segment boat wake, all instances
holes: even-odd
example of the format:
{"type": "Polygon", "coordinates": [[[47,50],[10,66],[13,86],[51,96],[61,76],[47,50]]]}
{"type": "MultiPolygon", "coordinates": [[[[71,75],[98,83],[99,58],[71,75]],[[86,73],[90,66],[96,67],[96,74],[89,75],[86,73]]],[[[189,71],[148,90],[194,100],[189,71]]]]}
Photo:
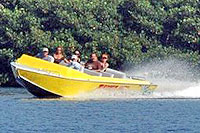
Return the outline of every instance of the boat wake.
{"type": "Polygon", "coordinates": [[[200,84],[199,84],[196,86],[190,87],[184,90],[175,92],[175,95],[186,98],[200,98],[200,84]]]}
{"type": "Polygon", "coordinates": [[[182,98],[186,98],[184,99],[189,98],[189,99],[191,98],[195,98],[199,99],[200,97],[200,84],[198,83],[194,83],[190,86],[185,88],[170,90],[163,90],[165,91],[161,90],[163,91],[159,90],[154,92],[153,97],[156,98],[165,98],[165,99],[169,98],[173,99],[182,98]]]}

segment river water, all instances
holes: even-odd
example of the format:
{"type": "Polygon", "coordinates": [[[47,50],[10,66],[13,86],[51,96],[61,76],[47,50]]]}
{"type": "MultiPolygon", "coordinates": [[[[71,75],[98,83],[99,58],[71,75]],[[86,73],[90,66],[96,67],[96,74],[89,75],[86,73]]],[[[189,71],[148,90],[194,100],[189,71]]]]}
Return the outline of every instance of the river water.
{"type": "MultiPolygon", "coordinates": [[[[0,113],[1,114],[0,121],[0,129],[1,133],[14,132],[46,132],[53,133],[57,132],[61,133],[72,132],[115,132],[113,133],[122,132],[131,132],[135,133],[142,132],[181,132],[199,132],[200,126],[200,98],[199,100],[200,93],[197,97],[197,91],[200,87],[196,86],[197,87],[189,88],[181,91],[176,91],[175,95],[169,97],[169,93],[163,97],[164,93],[155,93],[154,96],[136,97],[124,94],[117,95],[117,94],[106,95],[101,94],[96,99],[90,95],[77,99],[67,99],[63,98],[59,99],[39,99],[34,97],[23,88],[0,88],[0,106],[1,104],[0,113]],[[196,93],[192,92],[196,90],[196,93]]],[[[96,98],[98,94],[94,94],[96,98]]]]}

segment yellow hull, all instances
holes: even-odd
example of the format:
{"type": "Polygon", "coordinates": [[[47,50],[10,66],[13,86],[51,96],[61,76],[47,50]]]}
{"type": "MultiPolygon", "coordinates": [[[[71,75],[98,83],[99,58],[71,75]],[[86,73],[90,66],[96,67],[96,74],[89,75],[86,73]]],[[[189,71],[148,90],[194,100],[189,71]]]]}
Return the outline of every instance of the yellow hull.
{"type": "Polygon", "coordinates": [[[18,59],[15,63],[11,63],[13,70],[15,74],[16,78],[23,80],[23,83],[26,88],[30,88],[28,90],[33,94],[39,97],[40,95],[45,97],[46,92],[50,94],[54,94],[57,96],[64,96],[62,97],[71,96],[76,96],[80,94],[92,91],[98,89],[124,89],[124,88],[137,91],[152,91],[157,87],[156,85],[152,85],[149,81],[136,79],[135,80],[131,79],[124,78],[114,78],[108,77],[92,76],[87,74],[67,67],[52,63],[36,58],[27,55],[23,55],[22,57],[18,59]],[[35,87],[39,88],[38,90],[34,92],[34,87],[35,87]],[[30,86],[26,84],[30,84],[35,86],[33,87],[28,87],[30,86]],[[41,91],[45,91],[44,94],[39,94],[43,92],[41,91]]]}

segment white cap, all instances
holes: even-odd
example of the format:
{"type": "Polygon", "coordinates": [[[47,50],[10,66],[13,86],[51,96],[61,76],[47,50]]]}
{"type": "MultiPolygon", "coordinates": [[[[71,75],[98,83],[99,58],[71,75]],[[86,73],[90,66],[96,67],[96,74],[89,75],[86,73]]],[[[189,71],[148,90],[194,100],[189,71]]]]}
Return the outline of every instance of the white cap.
{"type": "Polygon", "coordinates": [[[42,52],[43,51],[44,52],[48,52],[49,51],[48,48],[43,48],[42,52]]]}
{"type": "Polygon", "coordinates": [[[71,59],[77,59],[78,58],[77,55],[72,55],[71,59]]]}

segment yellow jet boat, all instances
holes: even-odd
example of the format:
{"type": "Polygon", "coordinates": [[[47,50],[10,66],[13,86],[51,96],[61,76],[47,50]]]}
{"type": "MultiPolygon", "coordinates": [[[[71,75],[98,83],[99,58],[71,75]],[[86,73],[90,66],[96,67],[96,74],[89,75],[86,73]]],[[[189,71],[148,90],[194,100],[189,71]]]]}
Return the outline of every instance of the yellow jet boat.
{"type": "Polygon", "coordinates": [[[14,62],[11,62],[11,67],[17,82],[22,86],[26,88],[31,93],[36,96],[41,98],[44,97],[70,97],[77,96],[81,94],[93,91],[97,89],[111,89],[115,90],[124,89],[128,89],[144,93],[148,92],[152,92],[156,89],[157,85],[153,85],[147,80],[128,77],[125,73],[108,68],[105,72],[97,72],[93,71],[83,68],[79,71],[62,65],[53,63],[37,58],[24,54],[14,62]]]}

